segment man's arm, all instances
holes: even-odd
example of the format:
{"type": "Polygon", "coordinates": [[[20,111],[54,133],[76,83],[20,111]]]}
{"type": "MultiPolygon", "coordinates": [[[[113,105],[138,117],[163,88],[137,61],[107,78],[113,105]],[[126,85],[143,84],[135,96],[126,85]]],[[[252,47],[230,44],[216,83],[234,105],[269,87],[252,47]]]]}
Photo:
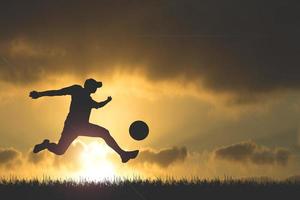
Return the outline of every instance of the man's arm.
{"type": "Polygon", "coordinates": [[[98,109],[99,108],[103,107],[104,106],[113,99],[112,98],[110,95],[107,99],[107,100],[100,102],[95,102],[95,104],[94,108],[98,109]]]}
{"type": "Polygon", "coordinates": [[[70,95],[79,88],[81,88],[82,87],[78,85],[74,85],[69,87],[68,87],[57,90],[51,90],[39,92],[35,91],[31,91],[29,95],[31,98],[35,99],[45,96],[55,96],[70,95]]]}

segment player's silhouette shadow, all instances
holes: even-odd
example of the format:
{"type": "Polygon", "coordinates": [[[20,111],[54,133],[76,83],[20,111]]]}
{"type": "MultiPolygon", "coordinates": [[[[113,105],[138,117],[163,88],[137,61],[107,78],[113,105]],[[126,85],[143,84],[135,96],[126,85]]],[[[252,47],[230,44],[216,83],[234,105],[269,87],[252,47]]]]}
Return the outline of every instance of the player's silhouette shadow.
{"type": "Polygon", "coordinates": [[[96,92],[98,88],[102,87],[102,82],[99,82],[93,79],[87,79],[84,84],[84,87],[78,85],[74,85],[57,90],[52,90],[40,92],[34,91],[30,92],[29,96],[33,99],[36,99],[45,96],[54,96],[71,95],[71,103],[69,113],[65,121],[63,130],[59,139],[58,143],[50,142],[47,138],[41,143],[34,146],[33,152],[36,153],[46,149],[55,154],[60,155],[64,154],[72,142],[79,136],[99,137],[103,138],[106,143],[114,150],[119,154],[123,163],[126,163],[128,160],[133,159],[138,155],[139,150],[131,151],[125,151],[121,148],[110,134],[108,130],[100,126],[93,124],[89,122],[89,118],[91,113],[91,109],[93,108],[97,109],[103,107],[113,99],[109,96],[105,101],[97,102],[92,99],[90,95],[96,92]]]}

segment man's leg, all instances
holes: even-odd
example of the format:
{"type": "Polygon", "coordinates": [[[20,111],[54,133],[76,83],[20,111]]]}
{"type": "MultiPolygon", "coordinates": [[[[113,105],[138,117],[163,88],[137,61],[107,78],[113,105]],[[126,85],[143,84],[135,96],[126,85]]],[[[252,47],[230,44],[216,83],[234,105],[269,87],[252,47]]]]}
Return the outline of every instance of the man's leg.
{"type": "Polygon", "coordinates": [[[79,134],[83,136],[95,137],[99,137],[103,138],[107,145],[109,146],[120,155],[121,158],[124,163],[128,161],[130,159],[132,159],[136,157],[139,151],[138,150],[134,151],[125,151],[122,149],[121,148],[110,134],[108,130],[100,126],[92,124],[89,123],[84,129],[82,133],[79,134]]]}
{"type": "Polygon", "coordinates": [[[47,149],[51,152],[57,155],[63,155],[66,151],[70,145],[70,144],[78,137],[70,134],[62,134],[60,139],[58,143],[50,143],[47,145],[47,149]]]}
{"type": "Polygon", "coordinates": [[[77,137],[76,135],[66,133],[66,131],[64,130],[58,143],[50,143],[48,139],[46,139],[40,144],[35,145],[34,149],[33,150],[34,153],[37,153],[45,149],[47,149],[51,152],[57,155],[63,155],[70,145],[77,137]]]}

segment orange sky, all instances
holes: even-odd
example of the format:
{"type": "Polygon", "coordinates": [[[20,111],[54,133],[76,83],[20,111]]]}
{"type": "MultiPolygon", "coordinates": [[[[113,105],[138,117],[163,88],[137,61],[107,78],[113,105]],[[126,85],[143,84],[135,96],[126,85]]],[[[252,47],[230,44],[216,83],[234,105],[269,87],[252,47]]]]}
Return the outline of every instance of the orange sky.
{"type": "Polygon", "coordinates": [[[234,177],[265,176],[285,178],[299,174],[300,136],[299,132],[300,110],[300,89],[298,49],[300,45],[299,34],[299,11],[291,2],[282,7],[282,1],[266,5],[257,0],[242,2],[233,0],[229,2],[199,1],[129,1],[98,1],[88,2],[79,0],[72,3],[28,0],[23,2],[0,2],[0,24],[3,29],[0,34],[0,175],[13,174],[22,177],[42,177],[46,175],[53,177],[92,177],[102,179],[106,176],[174,177],[178,178],[195,176],[212,178],[226,175],[234,177]],[[35,155],[30,154],[34,145],[47,138],[54,142],[58,140],[69,108],[70,97],[55,97],[32,100],[27,96],[31,90],[57,89],[75,84],[83,84],[86,78],[92,77],[103,82],[103,87],[92,96],[98,102],[112,96],[113,100],[105,107],[92,112],[90,121],[107,128],[124,149],[140,149],[140,154],[137,159],[123,165],[114,152],[109,149],[101,139],[79,137],[64,156],[58,157],[46,152],[35,155]],[[149,137],[142,141],[134,141],[128,134],[128,126],[137,119],[145,120],[150,128],[149,137]]]}
{"type": "Polygon", "coordinates": [[[228,95],[219,95],[199,89],[197,91],[193,85],[183,85],[179,82],[170,82],[152,83],[139,74],[116,73],[109,77],[97,78],[103,80],[103,87],[93,95],[94,99],[100,101],[111,95],[114,101],[99,110],[93,110],[90,121],[108,129],[123,148],[128,149],[140,149],[142,153],[135,161],[131,161],[127,164],[122,164],[116,154],[100,139],[81,137],[71,146],[66,155],[59,157],[46,152],[36,155],[29,153],[34,145],[47,138],[54,142],[58,140],[67,114],[70,101],[70,97],[47,97],[32,101],[28,96],[28,91],[34,89],[38,90],[55,89],[76,83],[81,83],[81,79],[72,76],[58,77],[49,77],[43,81],[25,87],[15,86],[3,83],[2,87],[9,88],[9,93],[1,93],[2,127],[2,135],[0,156],[2,153],[1,170],[3,176],[8,172],[23,177],[41,176],[47,174],[54,177],[70,177],[74,178],[83,177],[102,179],[106,177],[120,176],[163,177],[170,175],[178,178],[196,176],[210,178],[226,175],[235,177],[260,176],[269,176],[277,178],[285,178],[298,173],[299,155],[293,145],[288,143],[289,139],[283,140],[279,129],[286,130],[293,122],[289,121],[283,122],[281,117],[273,117],[280,115],[289,115],[295,117],[290,111],[298,105],[293,101],[290,108],[285,112],[280,109],[281,104],[287,105],[289,96],[274,100],[242,106],[227,105],[228,95]],[[129,136],[128,129],[130,123],[137,119],[143,119],[150,125],[150,136],[143,141],[135,141],[129,136]],[[215,156],[218,150],[232,147],[227,156],[215,156]],[[283,161],[277,159],[277,153],[280,148],[287,151],[283,161]],[[232,157],[240,152],[249,151],[241,159],[232,157]],[[255,145],[252,150],[244,144],[251,144],[255,145]],[[239,144],[244,150],[239,149],[234,146],[239,144]],[[15,153],[7,153],[9,150],[15,153]]]}

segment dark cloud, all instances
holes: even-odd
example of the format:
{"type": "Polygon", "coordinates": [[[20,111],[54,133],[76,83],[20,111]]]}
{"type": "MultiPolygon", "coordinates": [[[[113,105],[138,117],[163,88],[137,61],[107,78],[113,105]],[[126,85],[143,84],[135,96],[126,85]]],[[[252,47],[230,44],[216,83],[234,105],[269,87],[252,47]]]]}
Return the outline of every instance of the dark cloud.
{"type": "Polygon", "coordinates": [[[162,167],[167,167],[177,161],[184,161],[186,158],[188,153],[186,147],[175,147],[171,148],[165,149],[155,152],[157,151],[147,150],[141,151],[137,159],[132,161],[134,163],[145,163],[156,164],[162,167]]]}
{"type": "Polygon", "coordinates": [[[259,146],[253,142],[241,142],[243,143],[239,143],[217,149],[214,153],[216,158],[221,159],[239,162],[251,162],[258,165],[272,164],[285,165],[287,164],[290,157],[291,153],[290,151],[282,148],[272,149],[266,147],[260,146],[259,146]]]}
{"type": "Polygon", "coordinates": [[[28,151],[27,157],[27,161],[30,163],[37,164],[41,163],[41,162],[46,160],[48,158],[45,151],[41,152],[37,154],[33,153],[32,150],[29,153],[28,151]]]}
{"type": "Polygon", "coordinates": [[[2,148],[0,148],[0,166],[10,166],[19,161],[19,158],[21,154],[20,152],[12,148],[6,148],[8,149],[2,148]]]}
{"type": "Polygon", "coordinates": [[[300,43],[299,34],[300,5],[294,1],[280,1],[256,0],[244,2],[236,0],[223,1],[209,0],[199,1],[195,0],[179,1],[141,1],[137,0],[123,1],[115,0],[92,1],[75,0],[71,3],[63,1],[38,1],[30,0],[22,2],[10,0],[0,2],[0,24],[1,28],[0,39],[0,76],[2,80],[20,83],[26,83],[38,80],[49,74],[71,73],[77,75],[83,75],[90,72],[97,72],[101,74],[112,70],[117,66],[123,66],[124,70],[133,70],[137,67],[144,65],[148,78],[156,80],[183,78],[187,81],[201,80],[205,87],[217,91],[232,92],[243,97],[238,101],[245,101],[259,94],[279,89],[298,89],[300,85],[299,72],[300,72],[298,55],[300,43]]]}
{"type": "Polygon", "coordinates": [[[294,175],[289,177],[285,180],[292,182],[300,182],[300,175],[294,175]]]}
{"type": "Polygon", "coordinates": [[[276,160],[278,164],[284,165],[287,164],[289,157],[290,159],[291,152],[289,150],[283,149],[278,149],[277,151],[276,149],[275,156],[276,156],[275,160],[276,160]]]}
{"type": "Polygon", "coordinates": [[[25,153],[22,152],[13,148],[0,148],[0,167],[4,166],[5,168],[10,169],[14,169],[22,164],[31,164],[39,167],[43,166],[47,166],[52,169],[60,169],[64,168],[69,170],[74,171],[78,170],[82,166],[81,155],[84,149],[84,144],[79,141],[77,141],[71,145],[68,150],[65,154],[61,156],[57,156],[47,151],[43,151],[35,155],[31,150],[25,153]]]}

